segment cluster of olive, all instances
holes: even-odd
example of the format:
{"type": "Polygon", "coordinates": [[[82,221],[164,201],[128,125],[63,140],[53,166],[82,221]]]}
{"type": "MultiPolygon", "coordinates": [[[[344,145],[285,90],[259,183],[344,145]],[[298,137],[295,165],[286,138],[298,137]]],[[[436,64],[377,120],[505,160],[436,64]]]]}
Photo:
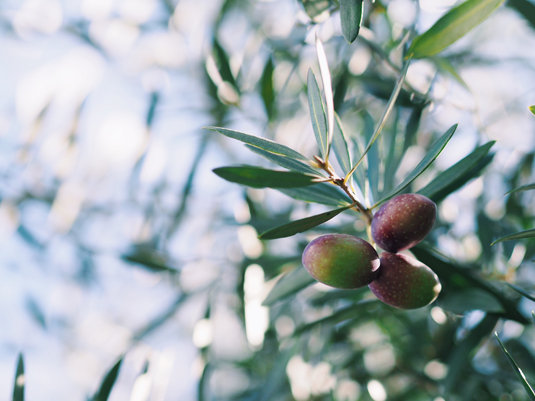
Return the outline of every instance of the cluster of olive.
{"type": "Polygon", "coordinates": [[[385,251],[379,256],[375,249],[366,241],[360,238],[344,234],[330,234],[319,237],[308,244],[303,253],[302,261],[305,268],[316,280],[330,286],[343,289],[354,289],[368,285],[377,298],[389,305],[403,309],[415,309],[429,304],[436,299],[441,289],[441,285],[436,274],[428,267],[415,259],[398,252],[411,248],[424,239],[431,230],[435,222],[437,209],[435,203],[423,195],[415,194],[405,194],[394,197],[384,204],[372,218],[371,229],[373,240],[385,251]]]}

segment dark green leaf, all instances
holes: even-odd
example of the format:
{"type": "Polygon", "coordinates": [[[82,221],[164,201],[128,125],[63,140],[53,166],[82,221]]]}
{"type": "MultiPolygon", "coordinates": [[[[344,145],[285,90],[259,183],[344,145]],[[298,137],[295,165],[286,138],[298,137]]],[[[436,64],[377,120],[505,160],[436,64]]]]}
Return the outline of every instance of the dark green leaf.
{"type": "Polygon", "coordinates": [[[429,167],[431,163],[435,160],[442,151],[453,135],[457,127],[456,123],[442,136],[432,145],[429,151],[426,155],[407,177],[392,191],[380,201],[375,204],[374,207],[381,203],[386,201],[400,192],[405,188],[429,167]]]}
{"type": "Polygon", "coordinates": [[[491,243],[491,246],[497,243],[507,241],[521,239],[531,238],[535,237],[535,229],[529,229],[523,231],[511,234],[500,238],[491,243]]]}
{"type": "Polygon", "coordinates": [[[495,141],[491,141],[486,144],[479,147],[470,154],[446,170],[439,174],[428,184],[423,188],[417,192],[433,200],[439,193],[443,197],[445,192],[448,194],[459,188],[462,185],[472,178],[472,173],[474,168],[489,152],[495,141]]]}
{"type": "Polygon", "coordinates": [[[330,211],[295,221],[289,223],[269,230],[259,235],[259,238],[265,240],[289,237],[295,235],[295,234],[304,232],[324,223],[332,219],[343,211],[348,209],[351,206],[347,206],[342,208],[330,211]]]}
{"type": "Polygon", "coordinates": [[[532,400],[535,400],[535,393],[533,389],[528,382],[524,374],[505,347],[498,336],[498,335],[495,331],[495,335],[500,345],[512,367],[522,384],[531,401],[532,400]]]}
{"type": "Polygon", "coordinates": [[[295,294],[304,288],[317,281],[308,273],[304,267],[299,267],[283,275],[276,283],[262,303],[265,306],[269,306],[290,296],[295,294]]]}
{"type": "Polygon", "coordinates": [[[363,10],[363,0],[340,0],[340,12],[342,31],[344,37],[350,44],[357,38],[362,20],[363,10]]]}
{"type": "Polygon", "coordinates": [[[257,154],[263,157],[267,160],[284,168],[291,170],[300,172],[305,174],[322,175],[312,167],[298,160],[288,157],[268,152],[262,149],[249,145],[245,145],[248,149],[257,154]]]}
{"type": "MultiPolygon", "coordinates": [[[[529,0],[508,0],[506,5],[518,11],[531,26],[535,30],[535,4],[529,0]]],[[[535,111],[535,106],[534,109],[535,111]]]]}
{"type": "Polygon", "coordinates": [[[439,277],[443,289],[439,299],[449,292],[455,293],[464,291],[468,289],[478,288],[487,292],[499,301],[505,311],[499,315],[526,325],[527,320],[517,309],[516,301],[511,300],[500,291],[476,275],[472,273],[471,269],[461,267],[446,257],[426,243],[420,243],[416,247],[411,248],[411,252],[415,255],[417,259],[431,268],[439,277]]]}
{"type": "Polygon", "coordinates": [[[530,183],[532,184],[527,184],[516,188],[506,193],[506,195],[522,191],[525,191],[535,189],[535,183],[530,183]]]}
{"type": "Polygon", "coordinates": [[[310,18],[314,20],[318,16],[333,6],[332,0],[299,0],[303,6],[307,14],[310,18]]]}
{"type": "Polygon", "coordinates": [[[452,312],[456,314],[463,315],[468,311],[477,310],[494,313],[503,313],[505,311],[499,300],[495,296],[484,290],[479,288],[467,288],[469,289],[453,292],[440,298],[438,304],[443,309],[452,312]]]}
{"type": "Polygon", "coordinates": [[[332,146],[340,166],[345,174],[350,171],[352,165],[345,133],[339,116],[335,113],[335,122],[332,146]]]}
{"type": "Polygon", "coordinates": [[[250,145],[264,150],[268,152],[297,159],[306,160],[308,159],[298,152],[284,145],[278,143],[271,140],[229,129],[216,127],[204,127],[202,128],[218,132],[226,136],[240,141],[250,145]]]}
{"type": "Polygon", "coordinates": [[[275,95],[273,83],[273,77],[274,67],[273,60],[270,56],[264,68],[264,70],[261,79],[261,93],[264,104],[269,121],[272,121],[274,116],[275,95]]]}
{"type": "Polygon", "coordinates": [[[530,300],[535,302],[535,295],[530,293],[522,288],[509,283],[505,283],[514,290],[516,291],[523,296],[529,299],[530,300]]]}
{"type": "MultiPolygon", "coordinates": [[[[458,387],[460,381],[464,379],[462,375],[465,367],[473,357],[479,344],[491,333],[499,319],[497,316],[488,314],[482,319],[454,349],[450,355],[448,362],[448,372],[444,381],[445,393],[449,394],[454,388],[458,387]]],[[[444,398],[449,399],[449,397],[444,398]]]]}
{"type": "Polygon", "coordinates": [[[107,401],[113,387],[118,376],[119,370],[123,360],[123,356],[121,356],[114,366],[110,370],[106,375],[103,380],[99,389],[95,395],[93,396],[92,401],[107,401]]]}
{"type": "Polygon", "coordinates": [[[237,166],[235,167],[223,167],[214,169],[213,172],[222,178],[228,181],[256,188],[292,188],[312,185],[316,183],[317,176],[308,175],[296,172],[280,171],[264,169],[259,167],[251,166],[237,166]]]}
{"type": "Polygon", "coordinates": [[[213,49],[212,54],[216,65],[223,81],[229,82],[238,91],[238,86],[236,81],[232,73],[230,66],[229,59],[225,51],[220,44],[214,35],[213,45],[213,49]]]}
{"type": "Polygon", "coordinates": [[[13,397],[13,401],[24,401],[25,378],[24,369],[24,362],[22,353],[19,353],[16,371],[14,383],[13,397]]]}
{"type": "Polygon", "coordinates": [[[177,269],[170,266],[168,258],[165,255],[151,247],[139,245],[135,247],[130,251],[120,256],[122,259],[128,262],[138,264],[146,268],[151,271],[158,272],[167,271],[176,273],[177,269]]]}
{"type": "Polygon", "coordinates": [[[337,207],[342,207],[350,205],[351,201],[346,194],[333,185],[324,183],[319,183],[312,187],[308,187],[288,189],[278,189],[283,193],[295,199],[303,201],[317,203],[337,207]]]}
{"type": "Polygon", "coordinates": [[[535,325],[535,311],[532,311],[532,320],[535,325]]]}
{"type": "Polygon", "coordinates": [[[533,105],[529,107],[529,109],[532,113],[533,114],[535,115],[535,105],[533,105]]]}
{"type": "Polygon", "coordinates": [[[442,17],[428,30],[414,39],[407,53],[414,58],[422,58],[432,56],[442,51],[462,37],[471,30],[481,23],[495,11],[505,0],[468,0],[463,3],[453,8],[442,17]]]}
{"type": "Polygon", "coordinates": [[[307,82],[308,98],[310,113],[313,129],[320,153],[324,160],[328,152],[328,132],[322,97],[313,71],[310,68],[308,72],[307,82]]]}

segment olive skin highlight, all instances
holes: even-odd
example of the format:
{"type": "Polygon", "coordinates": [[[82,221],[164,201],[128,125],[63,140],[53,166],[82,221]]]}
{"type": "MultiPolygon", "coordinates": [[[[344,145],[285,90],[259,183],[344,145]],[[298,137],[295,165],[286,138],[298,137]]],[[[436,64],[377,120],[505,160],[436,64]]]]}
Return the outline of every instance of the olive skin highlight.
{"type": "Polygon", "coordinates": [[[378,299],[391,306],[402,309],[414,309],[426,306],[433,302],[438,296],[441,290],[441,285],[437,275],[427,266],[415,259],[406,255],[385,252],[380,255],[380,267],[378,277],[368,286],[378,299]]]}
{"type": "Polygon", "coordinates": [[[382,206],[373,217],[371,225],[371,231],[373,239],[379,247],[389,252],[397,252],[411,248],[424,239],[431,230],[436,220],[437,208],[434,202],[422,195],[416,194],[402,194],[391,199],[382,206]]]}
{"type": "Polygon", "coordinates": [[[310,242],[305,249],[302,256],[302,262],[304,267],[314,279],[329,286],[342,289],[353,289],[365,286],[371,283],[377,277],[380,262],[377,252],[368,242],[360,238],[345,234],[328,234],[317,238],[310,242]]]}

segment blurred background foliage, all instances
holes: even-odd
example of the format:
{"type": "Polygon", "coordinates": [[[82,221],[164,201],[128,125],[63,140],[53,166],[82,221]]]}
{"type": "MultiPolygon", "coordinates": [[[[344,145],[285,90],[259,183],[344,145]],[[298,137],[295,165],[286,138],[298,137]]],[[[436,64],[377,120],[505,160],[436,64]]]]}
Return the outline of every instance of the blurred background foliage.
{"type": "Polygon", "coordinates": [[[530,0],[510,0],[484,23],[439,56],[411,63],[402,93],[379,141],[369,154],[366,166],[356,173],[371,180],[370,198],[377,199],[416,166],[432,142],[456,122],[459,130],[432,167],[411,185],[412,192],[489,140],[496,140],[491,155],[477,165],[468,184],[439,202],[439,220],[427,240],[440,254],[423,245],[413,251],[449,284],[435,305],[415,311],[400,311],[373,301],[368,290],[342,291],[315,284],[299,265],[302,248],[318,233],[341,232],[364,236],[365,225],[356,215],[342,214],[311,232],[268,242],[258,240],[257,234],[280,224],[327,210],[318,205],[299,203],[273,190],[245,189],[219,179],[210,170],[228,163],[259,164],[261,159],[240,145],[201,126],[222,126],[274,139],[310,157],[316,153],[306,95],[307,68],[318,71],[314,45],[315,34],[323,40],[333,79],[335,105],[353,145],[365,143],[382,113],[398,75],[406,35],[427,30],[455,1],[419,0],[364,1],[364,20],[358,39],[350,46],[342,36],[336,0],[160,0],[4,0],[0,5],[0,80],[3,94],[0,98],[0,323],[0,399],[11,398],[20,399],[22,382],[26,400],[309,400],[526,400],[527,395],[491,332],[495,330],[530,382],[535,383],[535,329],[529,319],[535,303],[504,284],[514,283],[529,291],[535,291],[533,240],[489,244],[501,236],[533,227],[533,191],[504,195],[509,190],[534,181],[535,120],[526,107],[535,103],[535,4],[530,0]]]}

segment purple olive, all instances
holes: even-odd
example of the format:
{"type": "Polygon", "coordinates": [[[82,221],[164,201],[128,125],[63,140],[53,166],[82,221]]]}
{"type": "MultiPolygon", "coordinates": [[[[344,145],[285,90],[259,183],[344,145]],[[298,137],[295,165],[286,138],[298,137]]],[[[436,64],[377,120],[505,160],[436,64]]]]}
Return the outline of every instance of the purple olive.
{"type": "Polygon", "coordinates": [[[379,247],[389,252],[398,252],[402,250],[408,249],[414,246],[424,239],[431,230],[436,220],[437,208],[434,202],[422,195],[416,194],[403,194],[395,197],[384,204],[373,217],[371,225],[372,237],[379,247]]]}
{"type": "Polygon", "coordinates": [[[302,256],[302,263],[311,276],[320,282],[333,287],[343,289],[353,289],[365,286],[371,283],[377,275],[380,263],[378,255],[374,248],[367,241],[354,236],[343,234],[328,234],[315,239],[307,245],[302,256]]]}
{"type": "Polygon", "coordinates": [[[385,303],[400,309],[415,309],[428,305],[436,299],[441,290],[441,284],[436,274],[427,266],[415,259],[405,255],[385,252],[380,255],[380,267],[378,277],[368,286],[375,295],[375,296],[385,303]]]}

